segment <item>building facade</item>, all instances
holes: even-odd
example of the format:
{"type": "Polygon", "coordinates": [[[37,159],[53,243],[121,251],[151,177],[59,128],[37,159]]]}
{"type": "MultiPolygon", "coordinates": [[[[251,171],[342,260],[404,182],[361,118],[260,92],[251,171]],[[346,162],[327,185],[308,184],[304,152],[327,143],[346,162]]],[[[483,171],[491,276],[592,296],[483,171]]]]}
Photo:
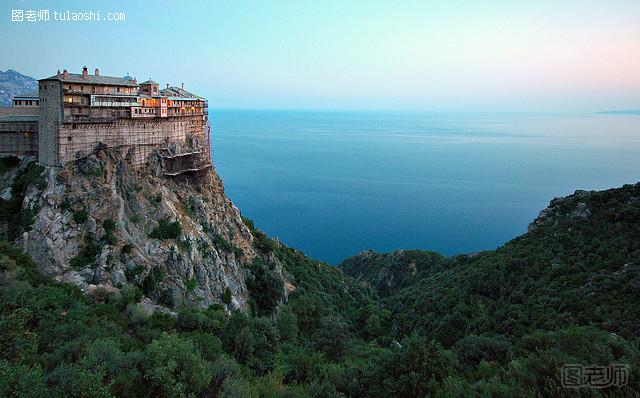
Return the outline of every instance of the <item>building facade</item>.
{"type": "Polygon", "coordinates": [[[101,76],[98,69],[91,75],[85,66],[80,74],[72,74],[66,70],[48,78],[39,80],[38,145],[38,158],[41,165],[60,166],[85,156],[100,146],[120,151],[127,162],[134,166],[144,165],[153,153],[159,154],[168,175],[178,175],[182,173],[203,170],[210,167],[210,131],[206,99],[174,86],[160,91],[158,83],[151,80],[138,84],[135,78],[101,76]]]}
{"type": "Polygon", "coordinates": [[[38,129],[39,97],[37,92],[14,96],[11,107],[0,107],[0,156],[33,156],[38,154],[38,129]]]}
{"type": "Polygon", "coordinates": [[[39,104],[39,92],[37,91],[28,93],[14,96],[12,100],[12,107],[17,108],[38,108],[39,104]]]}

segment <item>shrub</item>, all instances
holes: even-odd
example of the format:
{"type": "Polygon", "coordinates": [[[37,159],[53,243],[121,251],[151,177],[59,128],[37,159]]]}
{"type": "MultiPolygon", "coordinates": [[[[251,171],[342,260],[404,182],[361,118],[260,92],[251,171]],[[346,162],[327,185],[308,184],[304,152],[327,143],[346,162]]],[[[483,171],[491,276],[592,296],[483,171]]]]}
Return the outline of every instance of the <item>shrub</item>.
{"type": "Polygon", "coordinates": [[[27,186],[32,185],[36,186],[39,189],[43,189],[46,185],[45,179],[43,174],[44,170],[44,167],[32,161],[27,167],[24,173],[23,173],[16,179],[13,190],[15,191],[24,192],[27,186]]]}
{"type": "Polygon", "coordinates": [[[73,217],[74,221],[78,224],[82,224],[87,220],[88,216],[87,210],[83,208],[73,213],[73,217]]]}
{"type": "Polygon", "coordinates": [[[161,291],[158,298],[158,303],[167,307],[171,308],[175,306],[176,302],[174,294],[174,289],[171,287],[164,287],[161,291]]]}
{"type": "Polygon", "coordinates": [[[94,371],[88,370],[76,365],[67,364],[63,363],[54,369],[47,377],[47,381],[48,392],[54,396],[81,397],[106,398],[111,396],[108,390],[108,384],[106,387],[103,382],[105,371],[99,368],[94,371]]]}
{"type": "Polygon", "coordinates": [[[283,296],[284,280],[272,270],[267,267],[261,259],[256,258],[249,268],[251,275],[247,282],[247,286],[254,301],[258,313],[263,314],[271,313],[277,306],[283,296]]]}
{"type": "Polygon", "coordinates": [[[194,211],[196,208],[196,202],[194,197],[190,196],[189,197],[186,201],[181,202],[181,205],[184,212],[187,216],[192,217],[193,217],[194,213],[194,211]]]}
{"type": "Polygon", "coordinates": [[[102,225],[106,233],[107,232],[112,232],[114,231],[116,227],[116,223],[112,220],[111,219],[107,219],[103,221],[102,225]]]}
{"type": "Polygon", "coordinates": [[[98,255],[102,247],[96,242],[94,238],[89,235],[86,235],[84,241],[84,245],[76,256],[70,260],[70,266],[74,268],[81,268],[93,264],[97,255],[98,255]]]}
{"type": "Polygon", "coordinates": [[[258,249],[264,252],[272,252],[276,247],[275,243],[262,231],[256,228],[254,223],[252,220],[242,217],[243,222],[250,230],[254,238],[254,243],[258,249]]]}
{"type": "Polygon", "coordinates": [[[92,177],[99,177],[104,175],[104,165],[100,162],[98,165],[90,169],[85,172],[85,175],[92,177]]]}
{"type": "Polygon", "coordinates": [[[35,162],[31,162],[17,177],[12,186],[12,199],[9,201],[0,200],[0,220],[5,221],[8,226],[8,240],[11,241],[18,237],[21,232],[29,230],[39,209],[36,205],[23,209],[22,206],[26,190],[28,186],[32,185],[39,189],[43,189],[46,185],[43,173],[44,167],[39,165],[35,162]]]}
{"type": "Polygon", "coordinates": [[[458,341],[454,346],[454,350],[458,355],[461,360],[465,363],[474,365],[480,363],[480,361],[505,361],[511,358],[511,344],[503,338],[498,338],[486,336],[468,335],[458,341]]]}
{"type": "Polygon", "coordinates": [[[185,284],[185,285],[187,292],[193,292],[197,286],[198,284],[198,282],[196,278],[192,278],[188,280],[187,280],[185,284]]]}
{"type": "Polygon", "coordinates": [[[165,219],[159,221],[159,224],[148,236],[154,239],[178,239],[181,234],[181,226],[179,221],[170,222],[165,219]]]}
{"type": "Polygon", "coordinates": [[[39,205],[31,205],[24,208],[20,214],[20,225],[24,231],[30,230],[40,209],[39,205]]]}
{"type": "Polygon", "coordinates": [[[127,266],[124,271],[126,279],[130,282],[137,282],[137,277],[145,270],[144,266],[137,264],[136,264],[132,267],[127,266]]]}
{"type": "Polygon", "coordinates": [[[191,243],[189,240],[185,239],[181,240],[178,240],[177,244],[179,249],[182,251],[187,252],[191,249],[191,243]]]}
{"type": "Polygon", "coordinates": [[[232,300],[232,293],[228,286],[226,287],[222,297],[222,302],[226,304],[230,304],[232,300]]]}
{"type": "Polygon", "coordinates": [[[180,310],[176,321],[176,325],[180,330],[187,331],[192,331],[199,330],[209,332],[213,331],[219,328],[221,326],[215,320],[207,316],[207,314],[200,309],[195,307],[185,307],[180,310]]]}
{"type": "Polygon", "coordinates": [[[0,359],[4,359],[16,361],[25,359],[33,355],[37,352],[38,340],[38,335],[29,330],[30,325],[33,321],[33,314],[28,309],[20,308],[10,312],[5,315],[0,315],[0,346],[2,349],[0,352],[0,359]]]}
{"type": "Polygon", "coordinates": [[[225,252],[229,253],[233,253],[238,260],[244,254],[241,248],[234,245],[218,233],[212,232],[211,234],[214,245],[219,249],[225,252]]]}
{"type": "Polygon", "coordinates": [[[144,323],[149,317],[144,309],[140,304],[134,303],[129,303],[126,307],[125,311],[128,323],[132,325],[138,325],[144,323]]]}
{"type": "Polygon", "coordinates": [[[152,297],[156,291],[158,287],[160,282],[165,278],[164,270],[159,266],[157,266],[152,268],[145,279],[144,278],[142,289],[145,295],[149,297],[152,297]]]}
{"type": "Polygon", "coordinates": [[[204,391],[211,381],[211,375],[208,371],[209,364],[203,359],[193,343],[176,335],[165,335],[149,344],[145,352],[144,366],[146,370],[146,378],[157,391],[158,395],[172,397],[195,396],[204,391]]]}
{"type": "Polygon", "coordinates": [[[162,201],[162,195],[163,194],[159,193],[152,198],[151,199],[151,203],[155,206],[159,206],[159,205],[162,201]]]}
{"type": "Polygon", "coordinates": [[[9,157],[4,157],[0,158],[0,175],[4,174],[10,170],[18,166],[20,162],[20,161],[17,157],[13,156],[7,156],[9,157]]]}
{"type": "Polygon", "coordinates": [[[213,236],[213,242],[215,246],[221,249],[226,252],[232,252],[233,250],[233,245],[230,243],[218,233],[214,233],[213,236]]]}
{"type": "Polygon", "coordinates": [[[44,382],[43,372],[39,365],[32,366],[13,364],[4,360],[0,360],[0,396],[5,397],[38,397],[46,395],[46,388],[44,382]]]}
{"type": "Polygon", "coordinates": [[[132,284],[127,284],[121,289],[121,293],[123,302],[127,304],[132,303],[138,303],[141,299],[143,295],[141,290],[136,286],[132,284]]]}
{"type": "Polygon", "coordinates": [[[116,223],[113,220],[109,219],[105,219],[102,224],[103,228],[105,231],[105,235],[104,237],[105,241],[111,245],[115,245],[117,243],[117,239],[114,233],[116,227],[116,223]]]}
{"type": "Polygon", "coordinates": [[[134,246],[133,245],[133,244],[127,242],[127,243],[124,244],[121,249],[121,254],[131,254],[132,251],[134,246]]]}

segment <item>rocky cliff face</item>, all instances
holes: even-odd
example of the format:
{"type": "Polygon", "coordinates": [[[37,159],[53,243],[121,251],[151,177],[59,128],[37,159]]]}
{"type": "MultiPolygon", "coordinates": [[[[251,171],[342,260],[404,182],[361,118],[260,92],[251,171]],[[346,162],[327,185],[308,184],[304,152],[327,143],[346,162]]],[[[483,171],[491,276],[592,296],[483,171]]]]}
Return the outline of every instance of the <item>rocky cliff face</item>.
{"type": "Polygon", "coordinates": [[[178,180],[162,177],[158,163],[152,162],[142,170],[133,170],[115,155],[102,150],[61,169],[43,168],[39,183],[29,183],[22,193],[16,191],[22,186],[15,181],[26,174],[27,160],[2,176],[0,190],[7,200],[13,195],[23,195],[21,206],[23,224],[16,234],[16,243],[23,246],[39,265],[41,271],[57,280],[74,283],[90,294],[103,294],[132,285],[138,286],[145,296],[143,303],[170,308],[186,302],[206,307],[211,304],[224,302],[230,308],[247,309],[249,298],[246,281],[248,266],[258,255],[281,275],[281,268],[274,256],[263,252],[255,246],[251,231],[244,223],[238,210],[225,195],[222,183],[214,169],[204,175],[186,177],[178,180]]]}

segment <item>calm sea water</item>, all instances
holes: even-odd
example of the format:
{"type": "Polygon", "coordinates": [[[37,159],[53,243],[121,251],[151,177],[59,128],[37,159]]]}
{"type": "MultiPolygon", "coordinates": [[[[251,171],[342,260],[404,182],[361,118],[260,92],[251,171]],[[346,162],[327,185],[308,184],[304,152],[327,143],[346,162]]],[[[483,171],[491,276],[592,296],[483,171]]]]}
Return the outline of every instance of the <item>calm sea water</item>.
{"type": "Polygon", "coordinates": [[[248,218],[253,219],[259,228],[313,257],[334,264],[365,249],[381,251],[415,248],[435,250],[447,255],[495,248],[525,231],[528,224],[553,197],[569,194],[578,189],[605,189],[640,180],[640,116],[586,114],[582,115],[446,114],[376,112],[235,111],[211,110],[215,165],[225,184],[227,194],[248,218]]]}

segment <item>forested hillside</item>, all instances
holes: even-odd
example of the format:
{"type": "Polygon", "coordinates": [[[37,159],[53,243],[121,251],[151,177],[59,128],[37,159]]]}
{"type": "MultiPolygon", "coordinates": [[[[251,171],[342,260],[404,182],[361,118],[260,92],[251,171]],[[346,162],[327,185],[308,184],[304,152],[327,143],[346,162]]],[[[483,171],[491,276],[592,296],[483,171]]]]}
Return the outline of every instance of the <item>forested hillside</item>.
{"type": "Polygon", "coordinates": [[[183,303],[170,313],[145,314],[138,303],[143,293],[134,285],[125,285],[120,291],[86,296],[75,286],[54,281],[38,273],[36,264],[20,249],[8,243],[0,244],[0,396],[97,397],[119,396],[326,397],[594,396],[603,395],[636,396],[640,393],[638,335],[640,284],[640,185],[599,192],[582,192],[553,202],[532,225],[529,232],[494,251],[446,258],[431,252],[409,251],[386,254],[367,253],[345,261],[343,270],[309,259],[299,252],[269,239],[245,219],[259,249],[280,260],[287,283],[288,302],[283,303],[283,279],[267,264],[257,260],[248,268],[249,312],[227,312],[220,304],[203,309],[183,303]],[[630,365],[627,387],[564,389],[560,383],[560,368],[565,364],[608,364],[613,363],[630,365]]]}

